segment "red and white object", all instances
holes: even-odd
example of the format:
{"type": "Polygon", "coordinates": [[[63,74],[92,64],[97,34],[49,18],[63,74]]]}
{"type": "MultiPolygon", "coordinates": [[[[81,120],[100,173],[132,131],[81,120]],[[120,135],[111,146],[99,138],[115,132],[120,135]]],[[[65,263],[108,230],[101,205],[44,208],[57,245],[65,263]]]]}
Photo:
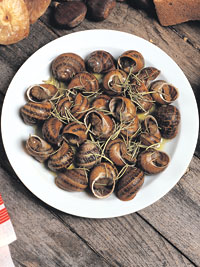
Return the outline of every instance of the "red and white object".
{"type": "Polygon", "coordinates": [[[14,241],[16,240],[16,235],[14,231],[14,229],[10,220],[10,218],[6,209],[2,198],[0,194],[0,267],[13,267],[14,265],[12,260],[11,257],[8,245],[14,241]]]}

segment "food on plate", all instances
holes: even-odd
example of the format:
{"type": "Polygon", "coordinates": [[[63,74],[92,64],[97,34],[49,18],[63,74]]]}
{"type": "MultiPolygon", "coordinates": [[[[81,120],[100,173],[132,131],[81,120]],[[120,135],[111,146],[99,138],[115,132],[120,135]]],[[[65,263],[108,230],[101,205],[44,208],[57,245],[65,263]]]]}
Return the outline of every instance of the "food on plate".
{"type": "Polygon", "coordinates": [[[114,192],[119,199],[125,201],[132,200],[143,185],[146,174],[150,175],[158,174],[166,169],[170,162],[170,158],[168,154],[160,149],[163,139],[172,139],[177,135],[180,123],[180,112],[174,104],[178,97],[178,89],[167,81],[159,80],[160,70],[152,66],[145,66],[144,56],[138,51],[132,50],[126,51],[115,60],[109,52],[102,50],[94,50],[84,59],[76,53],[64,53],[57,56],[51,63],[51,76],[48,81],[30,86],[25,93],[27,102],[20,110],[22,118],[26,124],[36,126],[40,135],[31,135],[26,142],[26,152],[41,162],[45,162],[47,167],[55,173],[55,184],[60,188],[67,191],[82,191],[86,189],[96,197],[100,199],[106,198],[114,192]]]}

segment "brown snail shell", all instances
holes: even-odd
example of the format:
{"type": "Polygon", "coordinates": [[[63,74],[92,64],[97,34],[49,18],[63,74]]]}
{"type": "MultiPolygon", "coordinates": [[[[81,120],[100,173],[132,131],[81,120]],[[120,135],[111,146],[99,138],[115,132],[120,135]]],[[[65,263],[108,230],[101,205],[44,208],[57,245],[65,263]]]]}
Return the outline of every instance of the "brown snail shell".
{"type": "Polygon", "coordinates": [[[157,121],[156,120],[152,115],[147,115],[143,122],[143,131],[140,136],[140,140],[142,145],[149,146],[158,143],[161,141],[161,134],[159,130],[157,121]]]}
{"type": "Polygon", "coordinates": [[[87,97],[84,96],[80,93],[78,93],[75,98],[73,107],[71,108],[71,112],[75,118],[79,120],[80,119],[83,117],[89,108],[89,103],[87,97]]]}
{"type": "Polygon", "coordinates": [[[64,141],[63,141],[61,145],[57,151],[48,159],[48,167],[53,171],[57,171],[62,172],[66,170],[71,164],[73,161],[74,157],[74,153],[71,147],[64,141]]]}
{"type": "Polygon", "coordinates": [[[60,188],[67,191],[76,191],[80,192],[86,189],[88,185],[88,180],[86,171],[84,169],[80,169],[77,168],[73,169],[68,169],[63,173],[59,173],[55,179],[55,184],[60,188]]]}
{"type": "Polygon", "coordinates": [[[142,112],[146,112],[150,110],[153,107],[154,101],[147,87],[144,83],[142,83],[134,89],[136,93],[138,93],[139,96],[137,100],[137,106],[138,110],[142,112]]]}
{"type": "Polygon", "coordinates": [[[67,89],[75,89],[87,92],[97,92],[99,89],[99,83],[96,77],[91,73],[84,71],[86,72],[82,72],[75,75],[72,79],[68,85],[67,89]]]}
{"type": "Polygon", "coordinates": [[[85,115],[84,122],[87,127],[89,127],[91,124],[90,129],[95,136],[100,139],[105,139],[107,138],[113,133],[115,126],[114,120],[109,116],[103,113],[102,111],[93,110],[91,111],[90,111],[85,115]]]}
{"type": "Polygon", "coordinates": [[[57,144],[58,146],[62,139],[61,136],[61,130],[63,126],[63,124],[60,120],[55,117],[52,117],[45,121],[42,127],[42,132],[43,136],[48,142],[52,144],[57,144]]]}
{"type": "Polygon", "coordinates": [[[109,141],[107,145],[106,146],[105,152],[107,157],[115,164],[118,166],[123,166],[126,164],[132,165],[133,164],[136,162],[136,159],[131,156],[132,155],[128,153],[127,148],[124,142],[124,141],[119,138],[117,138],[117,139],[109,141]]]}
{"type": "Polygon", "coordinates": [[[62,135],[68,142],[69,144],[74,145],[79,145],[84,142],[87,138],[87,130],[84,124],[81,124],[77,122],[73,122],[69,123],[63,128],[62,135]]]}
{"type": "Polygon", "coordinates": [[[119,199],[123,201],[128,201],[133,199],[142,186],[144,182],[144,173],[141,169],[134,167],[128,167],[125,173],[119,180],[116,187],[116,194],[119,199]]]}
{"type": "Polygon", "coordinates": [[[156,174],[162,172],[168,166],[170,159],[167,153],[153,149],[147,149],[139,154],[138,159],[138,164],[142,170],[143,169],[146,173],[151,174],[156,174]]]}
{"type": "Polygon", "coordinates": [[[79,147],[76,154],[75,162],[76,166],[83,168],[90,169],[97,163],[99,162],[100,158],[100,151],[96,144],[91,141],[88,140],[79,146],[79,147]]]}
{"type": "Polygon", "coordinates": [[[132,73],[136,73],[141,70],[144,66],[144,59],[141,53],[137,51],[133,50],[129,50],[125,52],[118,58],[118,64],[119,68],[123,70],[127,73],[130,73],[130,70],[132,73]]]}
{"type": "Polygon", "coordinates": [[[58,80],[61,81],[65,82],[68,81],[74,76],[78,73],[84,71],[85,69],[85,64],[83,59],[78,55],[74,53],[63,53],[54,59],[51,66],[53,76],[58,80]]]}
{"type": "Polygon", "coordinates": [[[135,118],[136,114],[136,108],[133,102],[129,99],[125,97],[117,96],[112,99],[109,104],[110,111],[111,111],[113,116],[119,121],[124,122],[128,122],[135,118]]]}
{"type": "Polygon", "coordinates": [[[86,60],[86,67],[89,72],[96,73],[105,73],[115,69],[116,68],[115,65],[113,56],[108,52],[103,50],[96,50],[98,51],[93,51],[93,52],[89,54],[86,60]]]}
{"type": "Polygon", "coordinates": [[[123,85],[125,82],[127,78],[127,74],[123,70],[117,69],[109,72],[104,76],[103,81],[103,86],[106,93],[110,95],[117,95],[122,93],[123,85]]]}
{"type": "Polygon", "coordinates": [[[158,125],[160,128],[161,135],[163,138],[170,139],[174,138],[177,134],[178,133],[178,129],[181,118],[178,108],[172,105],[162,105],[157,109],[154,115],[158,123],[158,125]]]}
{"type": "Polygon", "coordinates": [[[33,156],[34,158],[40,162],[43,162],[48,159],[51,154],[53,153],[53,149],[52,146],[40,137],[36,135],[31,135],[26,142],[26,151],[27,151],[29,155],[33,156]]]}
{"type": "Polygon", "coordinates": [[[124,125],[121,131],[121,134],[126,137],[130,137],[133,138],[137,136],[137,133],[140,127],[140,124],[138,116],[136,115],[133,119],[133,120],[125,124],[124,125]]]}
{"type": "Polygon", "coordinates": [[[51,114],[52,106],[50,102],[48,101],[43,102],[39,103],[31,102],[30,101],[24,105],[20,110],[20,113],[25,123],[31,125],[37,124],[40,121],[44,121],[49,118],[50,114],[51,114]]]}
{"type": "Polygon", "coordinates": [[[101,110],[109,110],[109,103],[111,99],[111,97],[107,95],[102,94],[97,97],[93,99],[95,100],[92,101],[92,107],[93,107],[98,110],[100,109],[101,110]]]}
{"type": "Polygon", "coordinates": [[[36,85],[32,85],[27,89],[26,94],[28,100],[34,102],[40,102],[45,101],[51,99],[55,96],[58,91],[58,88],[51,84],[34,84],[36,85]]]}
{"type": "Polygon", "coordinates": [[[67,96],[62,98],[61,98],[57,104],[57,107],[56,108],[58,113],[59,113],[61,117],[65,117],[66,116],[66,112],[68,109],[69,111],[73,103],[73,99],[69,96],[67,96]]]}
{"type": "Polygon", "coordinates": [[[89,177],[89,181],[91,190],[95,197],[100,198],[102,199],[107,197],[114,191],[115,185],[115,180],[117,176],[117,171],[115,167],[109,163],[105,162],[97,165],[91,170],[89,177]]]}
{"type": "Polygon", "coordinates": [[[156,93],[152,93],[152,96],[155,101],[160,104],[169,104],[173,102],[177,99],[179,95],[178,90],[177,88],[170,84],[165,81],[161,80],[160,80],[153,82],[151,85],[150,90],[156,93]]]}
{"type": "Polygon", "coordinates": [[[155,80],[160,74],[160,70],[156,69],[158,68],[150,67],[146,67],[142,69],[141,69],[137,75],[137,78],[141,81],[146,84],[150,82],[151,81],[155,80]]]}

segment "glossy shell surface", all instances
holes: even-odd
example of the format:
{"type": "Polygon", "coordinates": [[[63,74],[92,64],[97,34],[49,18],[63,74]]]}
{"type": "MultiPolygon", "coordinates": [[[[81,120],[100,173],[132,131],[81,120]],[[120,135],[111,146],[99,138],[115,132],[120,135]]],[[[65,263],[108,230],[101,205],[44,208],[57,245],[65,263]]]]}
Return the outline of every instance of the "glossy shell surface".
{"type": "Polygon", "coordinates": [[[131,70],[132,73],[136,73],[141,70],[144,66],[144,59],[141,53],[137,51],[133,50],[129,50],[125,52],[118,58],[118,64],[119,68],[123,70],[127,73],[129,73],[131,70]]]}
{"type": "Polygon", "coordinates": [[[72,145],[79,145],[85,141],[86,141],[87,137],[87,130],[84,124],[83,124],[76,122],[72,122],[70,123],[69,123],[63,128],[62,135],[67,141],[68,142],[72,145]]]}
{"type": "Polygon", "coordinates": [[[63,124],[60,120],[55,117],[52,117],[45,121],[42,127],[42,132],[43,136],[48,142],[52,144],[57,144],[58,146],[62,139],[61,134],[61,130],[63,126],[63,124]]]}

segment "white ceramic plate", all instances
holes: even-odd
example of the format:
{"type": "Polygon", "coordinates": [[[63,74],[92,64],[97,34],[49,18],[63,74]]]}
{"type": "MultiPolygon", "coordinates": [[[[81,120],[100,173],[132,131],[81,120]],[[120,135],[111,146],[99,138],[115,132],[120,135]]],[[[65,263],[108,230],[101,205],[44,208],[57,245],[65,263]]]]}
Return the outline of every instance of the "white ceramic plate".
{"type": "Polygon", "coordinates": [[[54,208],[73,215],[94,218],[106,218],[120,216],[132,213],[144,208],[152,204],[166,194],[179,180],[184,173],[192,158],[195,149],[198,133],[198,111],[194,95],[191,87],[187,79],[181,70],[177,65],[167,54],[157,47],[145,40],[130,34],[117,31],[107,30],[88,30],[67,35],[57,39],[44,46],[36,52],[23,64],[14,77],[7,91],[3,106],[2,115],[2,133],[3,141],[8,158],[17,175],[28,189],[39,198],[54,208]],[[179,108],[181,115],[181,123],[179,133],[177,137],[165,145],[164,150],[171,156],[171,162],[167,169],[163,172],[155,176],[146,176],[144,184],[142,188],[133,200],[126,202],[120,201],[114,194],[106,199],[100,200],[93,197],[84,192],[77,192],[73,193],[64,191],[56,187],[54,183],[54,176],[42,165],[31,157],[26,154],[23,144],[34,131],[33,127],[24,124],[19,114],[20,107],[25,104],[25,99],[24,95],[27,88],[31,85],[42,81],[49,78],[50,74],[49,70],[50,64],[55,57],[64,52],[73,52],[78,54],[84,58],[93,51],[99,49],[103,49],[109,52],[116,58],[125,51],[131,49],[136,50],[142,53],[145,59],[145,66],[153,66],[161,70],[161,75],[158,77],[171,83],[179,89],[180,95],[178,99],[174,104],[179,108]]]}

